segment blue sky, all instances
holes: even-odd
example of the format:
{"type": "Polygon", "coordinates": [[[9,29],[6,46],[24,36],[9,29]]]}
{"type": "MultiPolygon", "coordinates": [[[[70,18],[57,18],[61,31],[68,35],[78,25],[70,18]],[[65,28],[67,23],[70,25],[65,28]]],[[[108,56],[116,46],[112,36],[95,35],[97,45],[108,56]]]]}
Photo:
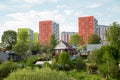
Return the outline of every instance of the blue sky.
{"type": "Polygon", "coordinates": [[[77,32],[78,30],[78,17],[83,16],[88,16],[92,15],[93,16],[98,20],[98,24],[103,25],[109,25],[113,23],[111,22],[118,21],[116,22],[120,23],[120,0],[0,0],[0,38],[1,36],[5,30],[7,30],[11,29],[17,31],[17,28],[24,27],[30,28],[36,32],[38,32],[39,27],[38,22],[44,20],[52,20],[60,24],[60,32],[63,31],[77,32]]]}

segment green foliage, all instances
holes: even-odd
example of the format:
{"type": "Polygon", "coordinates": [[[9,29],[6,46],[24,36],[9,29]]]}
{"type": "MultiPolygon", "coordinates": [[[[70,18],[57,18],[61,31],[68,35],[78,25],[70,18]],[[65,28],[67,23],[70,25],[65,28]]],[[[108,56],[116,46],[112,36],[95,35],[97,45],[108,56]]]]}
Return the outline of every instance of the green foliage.
{"type": "Polygon", "coordinates": [[[105,79],[97,75],[90,75],[86,72],[79,72],[75,70],[74,70],[67,72],[67,75],[75,78],[75,80],[105,80],[105,79]]]}
{"type": "Polygon", "coordinates": [[[29,49],[29,44],[21,40],[22,41],[17,42],[17,43],[14,47],[13,49],[16,53],[18,55],[21,57],[25,55],[26,55],[26,54],[29,49]]]}
{"type": "Polygon", "coordinates": [[[49,46],[40,46],[39,50],[40,54],[45,54],[50,53],[50,49],[49,46]]]}
{"type": "Polygon", "coordinates": [[[8,50],[11,50],[14,45],[16,44],[17,40],[17,33],[15,31],[11,30],[7,30],[6,32],[5,30],[2,36],[2,43],[6,45],[6,47],[4,47],[8,50]]]}
{"type": "Polygon", "coordinates": [[[40,69],[38,68],[32,69],[28,67],[29,68],[20,69],[15,72],[11,73],[6,79],[3,80],[75,80],[73,79],[72,79],[69,77],[63,72],[61,72],[49,69],[50,68],[44,68],[40,69]]]}
{"type": "Polygon", "coordinates": [[[34,66],[35,62],[41,58],[39,55],[35,55],[30,57],[26,60],[26,65],[29,66],[34,66]]]}
{"type": "Polygon", "coordinates": [[[50,38],[50,45],[49,45],[51,50],[52,52],[52,50],[57,44],[57,40],[55,39],[55,35],[52,34],[50,38]]]}
{"type": "Polygon", "coordinates": [[[99,53],[98,50],[94,49],[96,50],[94,50],[88,55],[88,59],[92,65],[97,65],[98,63],[98,56],[99,58],[98,53],[99,53]]]}
{"type": "Polygon", "coordinates": [[[60,53],[60,54],[58,58],[58,64],[60,64],[64,70],[66,66],[67,67],[68,67],[70,62],[70,58],[67,52],[64,52],[60,53]]]}
{"type": "Polygon", "coordinates": [[[23,30],[19,32],[18,30],[18,42],[24,41],[25,42],[30,43],[29,40],[29,35],[27,31],[26,30],[23,30]]]}
{"type": "Polygon", "coordinates": [[[100,44],[100,42],[101,40],[99,36],[95,34],[94,34],[88,37],[88,44],[100,44]]]}
{"type": "Polygon", "coordinates": [[[120,49],[120,24],[116,23],[118,22],[112,22],[114,23],[110,25],[110,29],[107,31],[106,35],[107,39],[110,43],[110,44],[118,49],[120,49]]]}
{"type": "Polygon", "coordinates": [[[76,58],[76,60],[74,62],[74,68],[79,71],[84,70],[86,69],[86,65],[85,64],[82,60],[81,58],[76,58]]]}
{"type": "Polygon", "coordinates": [[[77,34],[73,34],[70,38],[70,39],[69,43],[72,45],[77,46],[82,42],[82,38],[77,34]]]}
{"type": "Polygon", "coordinates": [[[39,43],[34,43],[32,47],[31,48],[32,51],[39,51],[39,47],[40,47],[39,43]]]}
{"type": "Polygon", "coordinates": [[[120,56],[120,54],[118,50],[119,49],[117,49],[114,47],[107,45],[109,46],[105,46],[101,47],[99,51],[98,52],[98,57],[97,60],[98,58],[99,62],[101,62],[103,55],[104,54],[107,52],[114,58],[115,61],[116,59],[117,64],[120,56]],[[99,60],[99,59],[100,59],[101,60],[99,60]]]}
{"type": "Polygon", "coordinates": [[[100,73],[107,79],[111,79],[113,75],[114,75],[116,70],[117,70],[116,67],[116,63],[114,59],[111,55],[111,53],[110,55],[107,51],[103,56],[102,58],[102,62],[103,62],[99,67],[100,73]]]}
{"type": "Polygon", "coordinates": [[[5,62],[4,61],[1,65],[0,63],[0,80],[3,78],[7,77],[10,73],[14,71],[18,68],[17,64],[13,62],[7,62],[9,61],[5,62]]]}

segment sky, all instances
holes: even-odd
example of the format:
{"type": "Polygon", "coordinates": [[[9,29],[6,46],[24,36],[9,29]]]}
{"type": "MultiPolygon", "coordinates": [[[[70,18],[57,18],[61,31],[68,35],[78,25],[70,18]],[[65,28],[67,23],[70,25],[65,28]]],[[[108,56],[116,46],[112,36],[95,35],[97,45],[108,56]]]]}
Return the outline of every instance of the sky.
{"type": "Polygon", "coordinates": [[[59,23],[60,27],[60,32],[65,31],[74,32],[78,32],[78,17],[85,16],[93,16],[98,20],[98,24],[101,25],[109,25],[113,23],[113,22],[117,22],[120,23],[120,0],[0,0],[0,38],[4,31],[9,30],[13,30],[17,31],[18,28],[29,28],[33,30],[35,32],[39,32],[39,21],[48,20],[52,20],[55,22],[59,23]]]}

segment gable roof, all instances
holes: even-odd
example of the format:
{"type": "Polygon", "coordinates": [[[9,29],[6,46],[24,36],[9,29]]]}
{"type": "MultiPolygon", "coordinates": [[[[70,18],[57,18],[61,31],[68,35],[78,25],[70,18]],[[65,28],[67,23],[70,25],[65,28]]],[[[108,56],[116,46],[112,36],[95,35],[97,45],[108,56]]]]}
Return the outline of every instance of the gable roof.
{"type": "Polygon", "coordinates": [[[63,41],[59,41],[59,42],[54,49],[72,49],[72,47],[67,43],[63,41]]]}

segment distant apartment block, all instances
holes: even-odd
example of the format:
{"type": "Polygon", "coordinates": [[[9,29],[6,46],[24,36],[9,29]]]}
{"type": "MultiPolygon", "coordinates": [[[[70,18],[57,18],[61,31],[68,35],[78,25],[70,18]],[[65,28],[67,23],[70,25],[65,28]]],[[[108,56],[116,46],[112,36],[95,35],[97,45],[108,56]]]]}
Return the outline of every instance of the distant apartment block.
{"type": "Polygon", "coordinates": [[[22,40],[24,39],[20,39],[22,38],[20,36],[22,32],[26,31],[27,32],[29,36],[27,40],[28,44],[29,42],[31,47],[33,44],[34,37],[33,32],[34,31],[28,28],[18,28],[18,37],[17,35],[18,39],[17,37],[18,41],[20,40],[22,40]]]}
{"type": "Polygon", "coordinates": [[[39,38],[39,34],[36,32],[34,32],[34,43],[38,43],[39,38]]]}
{"type": "Polygon", "coordinates": [[[71,35],[76,34],[78,33],[76,32],[61,32],[61,40],[63,40],[65,42],[69,43],[69,38],[70,40],[71,35]]]}
{"type": "Polygon", "coordinates": [[[105,37],[106,32],[110,27],[111,26],[102,25],[98,25],[97,33],[98,37],[99,35],[103,44],[106,43],[106,35],[105,37]]]}
{"type": "Polygon", "coordinates": [[[40,21],[39,24],[39,41],[41,45],[49,45],[50,41],[50,38],[52,34],[54,34],[57,41],[59,41],[59,24],[50,20],[46,21],[40,21]]]}
{"type": "Polygon", "coordinates": [[[78,30],[79,28],[78,32],[79,34],[83,39],[84,43],[86,44],[88,40],[88,37],[92,35],[94,33],[96,33],[98,25],[98,21],[95,17],[94,19],[94,16],[87,16],[83,17],[79,17],[78,20],[78,30]]]}

